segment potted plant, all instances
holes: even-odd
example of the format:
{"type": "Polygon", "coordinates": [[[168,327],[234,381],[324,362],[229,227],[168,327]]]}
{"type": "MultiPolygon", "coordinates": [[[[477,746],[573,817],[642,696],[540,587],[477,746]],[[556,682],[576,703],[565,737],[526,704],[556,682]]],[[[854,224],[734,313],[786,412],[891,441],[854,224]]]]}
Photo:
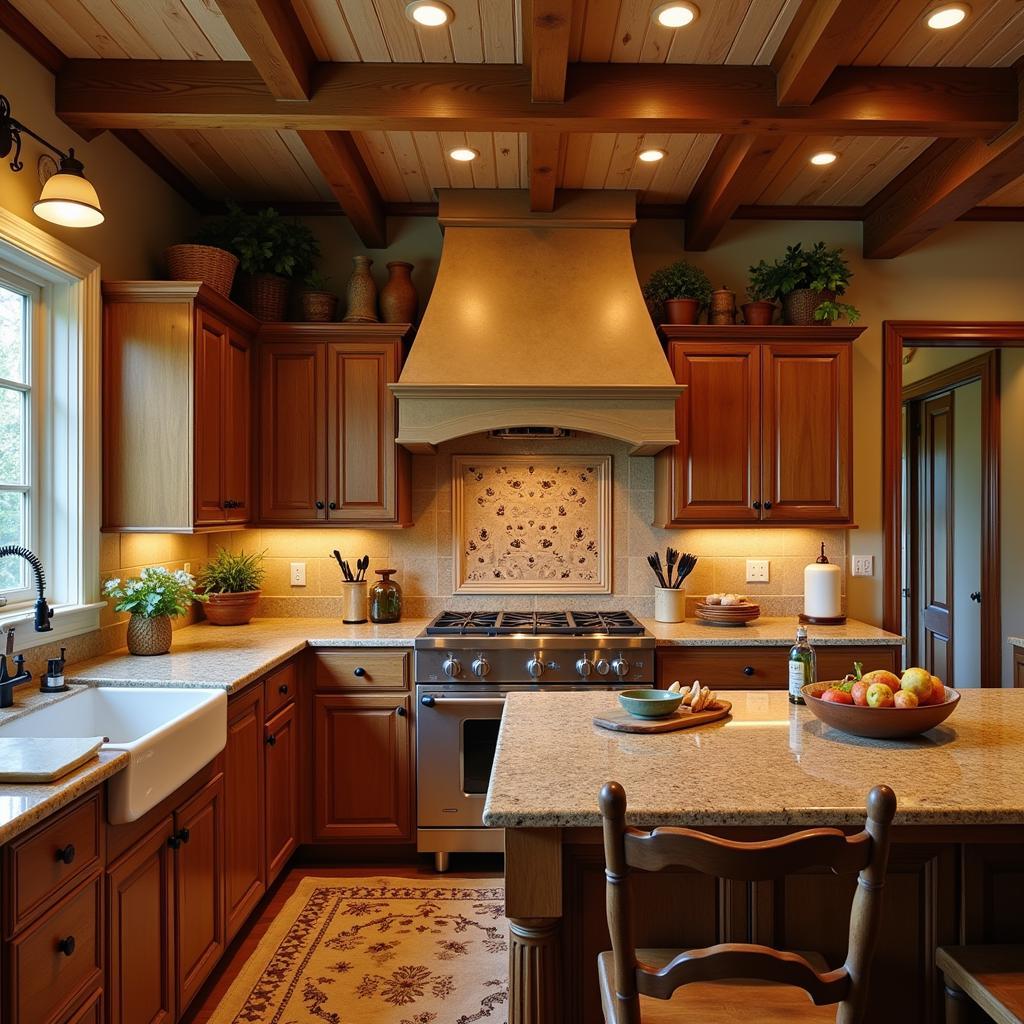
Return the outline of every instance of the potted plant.
{"type": "Polygon", "coordinates": [[[329,322],[335,320],[338,297],[331,287],[330,278],[315,270],[307,276],[299,296],[302,320],[306,322],[329,322]]]}
{"type": "Polygon", "coordinates": [[[842,316],[853,322],[859,318],[859,311],[849,304],[836,302],[836,298],[844,294],[852,275],[840,247],[828,248],[824,242],[817,242],[809,249],[804,249],[801,242],[787,247],[785,255],[770,265],[762,261],[756,266],[750,268],[751,279],[762,283],[766,293],[782,301],[786,323],[797,325],[808,325],[818,322],[830,323],[842,316]]]}
{"type": "Polygon", "coordinates": [[[756,266],[750,268],[750,275],[746,292],[749,301],[741,305],[744,322],[752,326],[767,326],[772,324],[776,308],[774,297],[774,267],[762,261],[756,266]]]}
{"type": "Polygon", "coordinates": [[[115,611],[131,613],[127,634],[127,645],[131,654],[143,656],[164,654],[169,651],[172,639],[171,618],[185,614],[193,601],[205,601],[204,597],[196,592],[194,576],[182,570],[170,571],[163,567],[144,568],[138,577],[122,580],[118,578],[107,580],[103,587],[104,594],[115,601],[115,611]]]}
{"type": "Polygon", "coordinates": [[[685,261],[678,261],[653,273],[642,291],[655,320],[670,324],[695,324],[701,309],[709,305],[712,289],[710,281],[703,271],[685,261]]]}
{"type": "Polygon", "coordinates": [[[265,576],[263,564],[263,553],[246,554],[242,552],[234,554],[220,547],[216,554],[198,574],[197,584],[205,599],[205,614],[210,623],[216,625],[238,625],[247,624],[256,612],[261,593],[261,586],[265,576]]]}

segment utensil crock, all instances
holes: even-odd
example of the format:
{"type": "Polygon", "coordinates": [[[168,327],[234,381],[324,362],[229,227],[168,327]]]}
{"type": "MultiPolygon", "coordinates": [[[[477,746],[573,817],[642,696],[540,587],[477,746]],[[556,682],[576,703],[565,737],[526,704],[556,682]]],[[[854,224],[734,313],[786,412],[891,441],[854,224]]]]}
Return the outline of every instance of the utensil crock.
{"type": "Polygon", "coordinates": [[[683,588],[669,588],[655,587],[655,621],[670,623],[681,622],[685,620],[685,608],[686,594],[683,588]]]}
{"type": "Polygon", "coordinates": [[[367,622],[367,580],[350,582],[344,581],[342,585],[343,616],[342,620],[344,624],[363,624],[367,622]]]}

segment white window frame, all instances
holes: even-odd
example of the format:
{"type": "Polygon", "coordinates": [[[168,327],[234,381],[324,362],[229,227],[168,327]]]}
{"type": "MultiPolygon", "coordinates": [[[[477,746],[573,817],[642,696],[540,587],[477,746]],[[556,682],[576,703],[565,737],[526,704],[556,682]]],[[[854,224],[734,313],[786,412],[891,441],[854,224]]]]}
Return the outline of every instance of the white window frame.
{"type": "Polygon", "coordinates": [[[0,608],[0,631],[16,626],[15,649],[22,650],[97,630],[104,603],[100,598],[99,563],[100,498],[100,380],[101,302],[99,264],[13,214],[0,207],[0,264],[41,286],[37,325],[45,337],[45,357],[36,362],[34,382],[44,400],[35,403],[38,450],[35,454],[36,549],[46,572],[46,596],[54,611],[51,632],[36,633],[33,628],[33,599],[25,606],[0,608]]]}

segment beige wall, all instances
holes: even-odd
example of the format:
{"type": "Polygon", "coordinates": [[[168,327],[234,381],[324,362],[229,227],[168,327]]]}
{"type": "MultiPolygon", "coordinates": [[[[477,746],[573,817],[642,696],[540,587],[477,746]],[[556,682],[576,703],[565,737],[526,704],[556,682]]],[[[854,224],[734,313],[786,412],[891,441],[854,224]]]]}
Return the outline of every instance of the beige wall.
{"type": "MultiPolygon", "coordinates": [[[[1024,637],[1024,531],[1021,524],[1024,505],[1024,349],[1003,350],[1001,360],[1001,411],[1002,423],[1001,500],[1002,622],[1004,636],[1024,637]]],[[[1013,686],[1012,651],[1007,643],[1003,653],[1003,686],[1013,686]]]]}

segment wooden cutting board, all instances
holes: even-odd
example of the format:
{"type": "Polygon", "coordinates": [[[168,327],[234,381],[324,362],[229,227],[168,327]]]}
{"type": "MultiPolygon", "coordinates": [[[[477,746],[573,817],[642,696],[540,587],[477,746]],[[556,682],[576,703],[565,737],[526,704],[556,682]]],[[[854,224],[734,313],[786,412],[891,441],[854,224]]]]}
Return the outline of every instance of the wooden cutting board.
{"type": "Polygon", "coordinates": [[[104,737],[60,738],[0,737],[0,782],[17,783],[48,783],[59,779],[95,756],[104,742],[104,737]]]}
{"type": "Polygon", "coordinates": [[[718,699],[712,707],[695,713],[684,711],[678,711],[669,716],[657,719],[642,719],[631,715],[622,708],[594,717],[593,725],[612,731],[631,733],[663,733],[697,726],[720,720],[728,716],[732,706],[729,701],[718,699]]]}

